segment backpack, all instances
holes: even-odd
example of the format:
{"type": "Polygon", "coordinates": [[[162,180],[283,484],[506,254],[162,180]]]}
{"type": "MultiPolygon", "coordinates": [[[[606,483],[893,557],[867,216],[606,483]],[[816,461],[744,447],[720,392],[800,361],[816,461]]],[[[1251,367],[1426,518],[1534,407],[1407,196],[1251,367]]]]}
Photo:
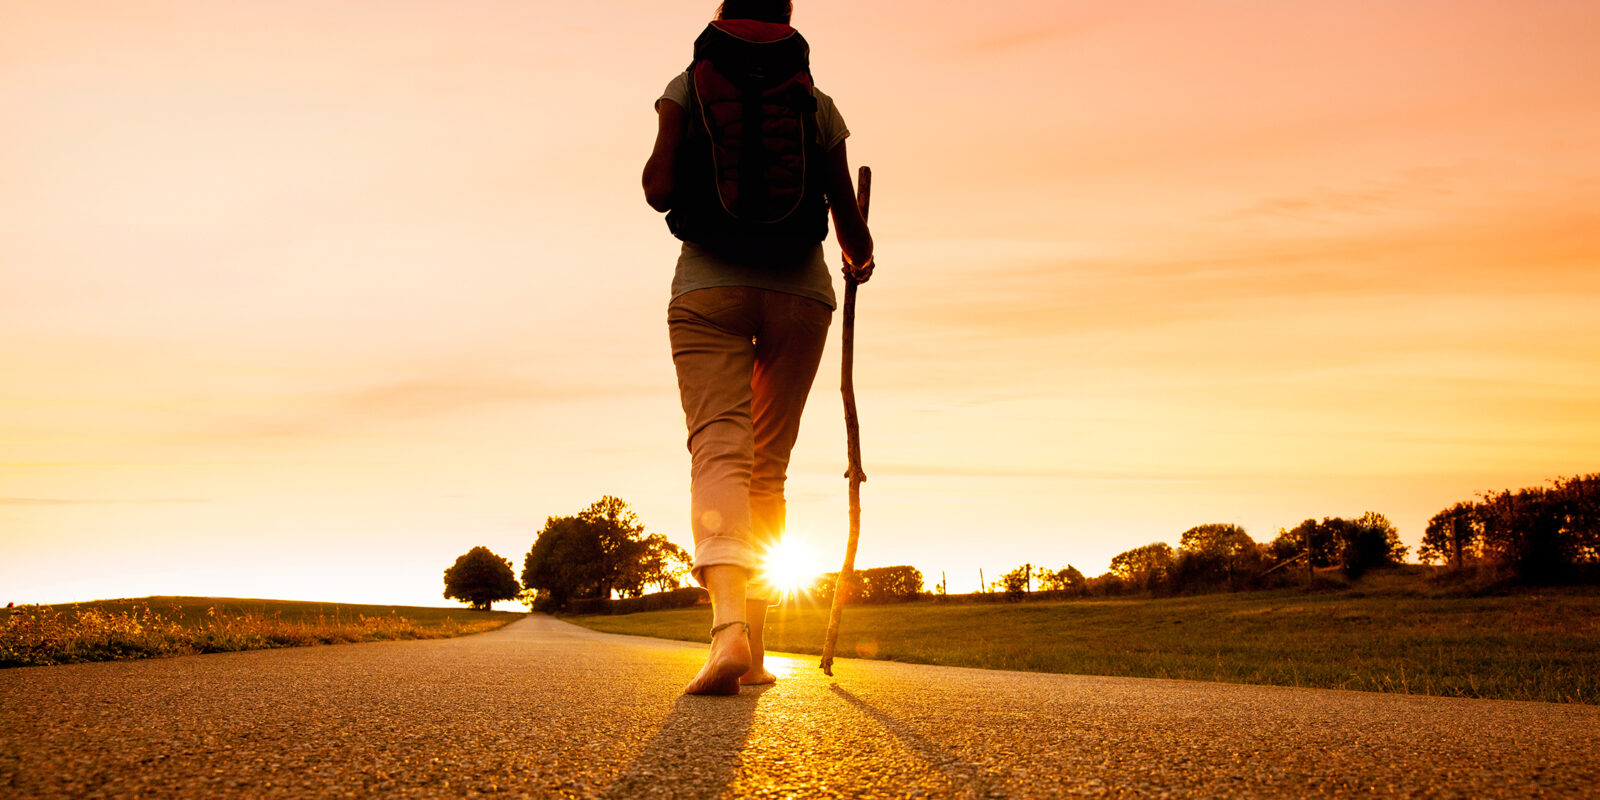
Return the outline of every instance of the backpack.
{"type": "Polygon", "coordinates": [[[804,38],[789,25],[748,20],[721,20],[711,23],[694,42],[694,58],[689,67],[690,107],[686,109],[687,129],[676,156],[673,205],[667,216],[668,227],[680,240],[708,244],[750,241],[812,243],[822,241],[828,233],[828,203],[825,192],[826,154],[818,140],[815,94],[809,67],[809,47],[804,38]]]}

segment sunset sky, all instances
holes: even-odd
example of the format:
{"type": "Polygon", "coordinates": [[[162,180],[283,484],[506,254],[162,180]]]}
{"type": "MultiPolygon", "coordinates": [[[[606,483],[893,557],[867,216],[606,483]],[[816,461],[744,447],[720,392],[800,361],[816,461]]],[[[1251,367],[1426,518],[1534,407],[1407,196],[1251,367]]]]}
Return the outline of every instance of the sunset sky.
{"type": "MultiPolygon", "coordinates": [[[[1181,0],[940,4],[796,0],[795,24],[812,42],[813,74],[849,123],[852,162],[872,165],[879,272],[860,292],[856,374],[866,472],[860,566],[909,563],[960,592],[1024,562],[1104,572],[1112,555],[1210,521],[1240,523],[1260,542],[1306,518],[1384,512],[1414,548],[1433,512],[1477,494],[1600,469],[1600,5],[1589,0],[1181,0]]],[[[717,3],[668,0],[581,2],[397,0],[56,1],[0,3],[0,604],[179,594],[443,605],[441,571],[475,544],[520,563],[547,516],[574,513],[605,493],[624,497],[651,529],[689,547],[686,436],[666,339],[665,310],[677,246],[638,188],[656,126],[652,106],[717,3]]],[[[847,528],[836,321],[790,473],[790,531],[837,569],[847,528]]]]}

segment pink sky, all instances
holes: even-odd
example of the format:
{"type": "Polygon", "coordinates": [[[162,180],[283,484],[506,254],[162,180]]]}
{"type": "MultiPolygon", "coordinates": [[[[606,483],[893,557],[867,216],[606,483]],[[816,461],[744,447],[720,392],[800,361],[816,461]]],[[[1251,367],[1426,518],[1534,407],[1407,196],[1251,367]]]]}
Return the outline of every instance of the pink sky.
{"type": "MultiPolygon", "coordinates": [[[[857,373],[866,469],[861,565],[910,563],[959,592],[1025,561],[1102,572],[1113,554],[1209,522],[1239,522],[1260,542],[1307,517],[1385,512],[1414,546],[1429,515],[1476,493],[1600,469],[1600,108],[1593,95],[1600,8],[1589,2],[1193,2],[968,4],[798,2],[795,23],[812,40],[814,72],[852,127],[851,156],[876,170],[873,218],[882,268],[861,295],[857,373]]],[[[437,604],[443,567],[479,543],[519,564],[547,515],[573,513],[606,492],[629,500],[650,528],[688,546],[685,435],[662,324],[676,243],[642,200],[637,178],[655,128],[651,107],[715,2],[55,2],[0,5],[0,601],[48,602],[148,594],[198,594],[437,604]]],[[[844,543],[843,432],[831,349],[792,465],[790,530],[835,565],[844,543]]]]}

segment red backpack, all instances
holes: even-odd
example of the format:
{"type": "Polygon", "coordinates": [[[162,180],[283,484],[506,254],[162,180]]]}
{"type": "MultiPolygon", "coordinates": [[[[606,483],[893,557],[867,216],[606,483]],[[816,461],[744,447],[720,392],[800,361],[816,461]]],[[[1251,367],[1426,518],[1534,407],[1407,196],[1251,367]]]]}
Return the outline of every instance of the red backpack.
{"type": "Polygon", "coordinates": [[[687,130],[676,157],[674,197],[667,218],[669,229],[681,240],[710,244],[743,240],[816,242],[826,238],[828,202],[825,193],[826,154],[819,141],[808,43],[789,25],[748,20],[721,20],[710,23],[694,44],[694,59],[688,68],[690,87],[687,130]]]}

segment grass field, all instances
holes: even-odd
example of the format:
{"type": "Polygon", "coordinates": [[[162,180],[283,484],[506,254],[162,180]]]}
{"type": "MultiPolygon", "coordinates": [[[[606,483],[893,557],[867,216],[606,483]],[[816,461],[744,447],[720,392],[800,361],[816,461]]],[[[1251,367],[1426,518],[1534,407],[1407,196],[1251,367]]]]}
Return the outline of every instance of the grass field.
{"type": "MultiPolygon", "coordinates": [[[[1187,679],[1471,697],[1600,704],[1600,592],[1592,588],[1518,592],[1499,596],[1459,596],[1409,580],[1379,578],[1346,590],[1311,593],[1293,590],[1153,599],[1117,599],[985,604],[923,602],[845,608],[837,654],[919,663],[1045,672],[1187,679]]],[[[594,630],[706,642],[711,611],[702,607],[624,615],[568,618],[594,630]]],[[[771,610],[766,634],[768,651],[818,654],[825,635],[826,608],[793,606],[771,610]]]]}
{"type": "Polygon", "coordinates": [[[0,667],[41,665],[393,639],[421,639],[457,636],[496,629],[524,615],[511,612],[482,612],[459,608],[435,608],[227,598],[158,596],[47,606],[26,606],[0,611],[0,667]]]}

